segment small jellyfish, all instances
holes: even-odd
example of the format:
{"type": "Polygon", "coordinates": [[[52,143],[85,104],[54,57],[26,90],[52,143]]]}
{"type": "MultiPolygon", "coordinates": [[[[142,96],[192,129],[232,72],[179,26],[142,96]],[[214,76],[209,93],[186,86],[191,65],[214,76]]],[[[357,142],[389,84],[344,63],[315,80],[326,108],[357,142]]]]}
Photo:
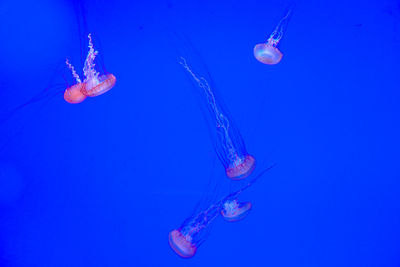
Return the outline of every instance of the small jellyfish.
{"type": "MultiPolygon", "coordinates": [[[[232,203],[241,193],[252,185],[269,170],[275,166],[274,164],[260,172],[259,174],[243,187],[211,205],[205,210],[185,220],[183,224],[177,229],[172,230],[169,234],[169,244],[176,254],[184,258],[192,258],[196,253],[198,248],[205,240],[209,230],[209,227],[222,211],[227,204],[225,203],[232,203]]],[[[242,214],[247,212],[244,209],[242,214]]]]}
{"type": "Polygon", "coordinates": [[[240,180],[245,178],[253,172],[256,162],[254,157],[248,154],[242,137],[237,127],[233,124],[232,120],[228,118],[227,113],[223,113],[221,105],[218,102],[213,91],[205,78],[201,77],[199,78],[190,68],[187,63],[185,58],[181,57],[181,61],[179,62],[195,81],[199,87],[203,89],[205,94],[211,115],[216,127],[217,137],[215,149],[219,158],[225,169],[227,177],[234,180],[240,180]]]}
{"type": "Polygon", "coordinates": [[[247,184],[238,190],[230,194],[221,200],[220,212],[224,219],[228,221],[237,221],[242,219],[248,214],[252,207],[252,204],[249,202],[239,202],[238,197],[242,192],[251,186],[261,177],[268,171],[273,168],[277,164],[274,164],[263,170],[254,178],[247,184]]]}
{"type": "Polygon", "coordinates": [[[256,45],[253,50],[255,58],[260,62],[265,64],[272,65],[278,64],[281,60],[283,55],[281,51],[277,47],[282,37],[290,19],[293,7],[288,9],[285,15],[280,21],[277,26],[268,39],[266,43],[261,43],[256,45]]]}
{"type": "Polygon", "coordinates": [[[204,242],[207,232],[207,228],[211,223],[219,214],[219,204],[217,203],[193,217],[189,217],[179,228],[174,230],[169,233],[169,243],[172,249],[180,256],[184,258],[190,258],[194,256],[199,246],[204,242]]]}
{"type": "Polygon", "coordinates": [[[73,66],[69,62],[67,58],[66,63],[77,83],[71,87],[67,88],[64,94],[64,99],[69,103],[79,103],[83,101],[87,96],[92,97],[98,96],[103,94],[113,88],[116,82],[116,77],[112,74],[108,74],[100,75],[100,73],[96,71],[94,61],[99,52],[94,49],[92,41],[91,34],[88,35],[89,43],[89,51],[84,64],[83,73],[85,77],[84,81],[82,82],[79,76],[76,72],[73,66]]]}
{"type": "Polygon", "coordinates": [[[248,214],[251,209],[252,205],[250,202],[240,202],[236,199],[232,199],[234,200],[229,200],[224,203],[221,212],[222,217],[227,221],[233,222],[234,221],[238,221],[242,219],[248,214]]]}
{"type": "Polygon", "coordinates": [[[84,88],[86,84],[81,82],[81,80],[79,76],[76,72],[73,66],[69,63],[68,59],[67,58],[66,63],[66,64],[71,71],[73,76],[75,79],[77,83],[73,85],[66,89],[64,93],[64,97],[65,101],[69,103],[74,104],[80,103],[85,100],[87,96],[82,93],[82,89],[84,88]]]}

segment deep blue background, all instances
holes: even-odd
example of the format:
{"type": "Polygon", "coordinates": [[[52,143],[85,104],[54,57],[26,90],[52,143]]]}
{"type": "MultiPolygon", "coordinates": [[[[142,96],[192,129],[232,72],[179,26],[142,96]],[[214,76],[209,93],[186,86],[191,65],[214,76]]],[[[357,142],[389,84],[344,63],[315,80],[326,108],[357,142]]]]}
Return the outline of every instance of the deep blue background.
{"type": "Polygon", "coordinates": [[[284,55],[282,62],[275,66],[262,65],[252,55],[254,44],[267,40],[290,1],[204,1],[126,1],[58,1],[46,0],[26,1],[2,0],[0,4],[0,188],[0,266],[58,267],[67,266],[370,266],[400,266],[400,151],[400,2],[396,0],[354,1],[299,1],[279,47],[284,55]],[[178,36],[185,36],[196,48],[209,69],[216,87],[241,131],[249,152],[258,159],[259,167],[275,162],[279,165],[242,196],[242,200],[252,201],[254,207],[248,218],[236,223],[227,223],[218,217],[210,234],[193,259],[182,260],[168,247],[168,232],[177,227],[190,215],[202,196],[214,191],[209,182],[221,185],[213,196],[217,198],[225,194],[230,183],[215,155],[198,99],[176,57],[181,48],[178,36]],[[117,77],[117,84],[110,92],[77,105],[66,104],[61,95],[47,96],[64,90],[64,61],[67,56],[80,72],[82,67],[81,54],[85,53],[86,37],[81,33],[85,26],[93,34],[95,44],[107,69],[117,77]],[[16,106],[27,103],[25,107],[12,113],[16,106]],[[34,103],[28,99],[37,95],[40,101],[34,103]]]}

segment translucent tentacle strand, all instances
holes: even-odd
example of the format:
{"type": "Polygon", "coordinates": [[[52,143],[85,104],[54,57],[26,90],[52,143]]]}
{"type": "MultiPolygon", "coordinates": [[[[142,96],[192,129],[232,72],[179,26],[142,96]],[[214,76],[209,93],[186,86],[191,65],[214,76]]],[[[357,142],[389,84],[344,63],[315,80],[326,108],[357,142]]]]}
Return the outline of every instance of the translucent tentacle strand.
{"type": "Polygon", "coordinates": [[[227,151],[227,155],[228,161],[232,163],[240,161],[237,150],[233,144],[232,140],[229,135],[229,131],[230,123],[228,119],[220,110],[216,102],[214,94],[211,89],[206,79],[202,77],[198,78],[194,72],[190,68],[187,63],[185,58],[181,57],[181,61],[179,62],[184,68],[193,78],[204,91],[206,95],[208,103],[210,104],[212,110],[215,117],[216,125],[218,134],[221,141],[224,145],[224,149],[227,151]]]}
{"type": "Polygon", "coordinates": [[[71,70],[73,77],[76,79],[77,83],[81,83],[81,80],[79,76],[76,72],[72,64],[70,63],[69,63],[68,59],[66,59],[66,63],[67,67],[71,70]]]}
{"type": "Polygon", "coordinates": [[[273,46],[276,47],[283,36],[285,30],[291,16],[292,11],[293,7],[291,7],[287,12],[285,16],[281,19],[275,29],[270,36],[267,41],[268,44],[273,46]]]}
{"type": "Polygon", "coordinates": [[[95,69],[95,65],[94,61],[98,53],[99,52],[95,50],[92,41],[91,34],[89,34],[88,36],[89,42],[89,46],[88,44],[89,50],[86,60],[85,61],[85,62],[83,70],[85,78],[84,82],[91,81],[98,81],[98,78],[99,74],[95,69]]]}

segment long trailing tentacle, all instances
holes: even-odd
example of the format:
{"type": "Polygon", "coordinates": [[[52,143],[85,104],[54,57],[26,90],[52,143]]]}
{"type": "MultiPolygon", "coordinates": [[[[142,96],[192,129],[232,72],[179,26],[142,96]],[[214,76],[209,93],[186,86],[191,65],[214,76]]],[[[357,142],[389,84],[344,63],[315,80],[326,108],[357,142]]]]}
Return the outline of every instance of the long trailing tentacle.
{"type": "Polygon", "coordinates": [[[295,6],[293,2],[289,7],[284,17],[280,20],[278,24],[274,30],[271,34],[267,41],[270,45],[275,46],[277,46],[283,35],[285,31],[289,21],[292,15],[293,10],[295,6]]]}

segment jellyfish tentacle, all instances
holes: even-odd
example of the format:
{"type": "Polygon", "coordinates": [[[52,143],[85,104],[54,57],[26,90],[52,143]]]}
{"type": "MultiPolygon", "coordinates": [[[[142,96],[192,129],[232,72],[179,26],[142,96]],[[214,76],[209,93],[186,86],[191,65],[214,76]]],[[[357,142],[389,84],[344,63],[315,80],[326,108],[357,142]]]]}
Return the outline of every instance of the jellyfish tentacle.
{"type": "Polygon", "coordinates": [[[95,65],[94,61],[97,55],[98,55],[98,51],[94,49],[93,43],[92,41],[91,34],[88,35],[89,42],[89,46],[88,44],[89,50],[84,65],[83,71],[84,73],[85,79],[84,81],[96,80],[97,82],[99,74],[95,69],[95,65]]]}
{"type": "Polygon", "coordinates": [[[251,180],[245,185],[241,188],[236,191],[233,192],[221,200],[219,206],[222,206],[224,202],[231,201],[239,196],[242,192],[250,187],[258,180],[267,172],[277,165],[278,164],[274,163],[262,171],[255,177],[251,180]]]}
{"type": "Polygon", "coordinates": [[[74,78],[76,79],[77,83],[81,83],[81,80],[79,76],[75,70],[74,66],[70,63],[68,59],[66,59],[66,62],[65,62],[67,66],[71,71],[74,78]]]}
{"type": "Polygon", "coordinates": [[[284,17],[280,20],[278,24],[274,30],[271,34],[267,41],[268,44],[273,46],[276,47],[283,36],[285,30],[288,24],[289,20],[290,19],[293,7],[291,7],[287,12],[284,17]]]}
{"type": "MultiPolygon", "coordinates": [[[[244,144],[238,131],[235,131],[235,128],[231,129],[231,123],[227,116],[223,114],[222,109],[218,104],[214,93],[206,79],[203,77],[198,77],[192,70],[187,63],[186,59],[180,56],[181,60],[180,63],[183,67],[192,77],[196,81],[198,85],[204,92],[212,114],[215,120],[215,124],[217,133],[218,143],[221,147],[223,154],[221,158],[226,169],[234,169],[246,162],[247,153],[245,150],[244,144]],[[236,137],[236,140],[232,140],[232,136],[236,137]]],[[[244,178],[250,173],[245,170],[251,170],[251,166],[250,168],[243,168],[245,175],[239,175],[240,179],[244,178]]],[[[237,177],[231,177],[228,175],[232,179],[237,177]]]]}

